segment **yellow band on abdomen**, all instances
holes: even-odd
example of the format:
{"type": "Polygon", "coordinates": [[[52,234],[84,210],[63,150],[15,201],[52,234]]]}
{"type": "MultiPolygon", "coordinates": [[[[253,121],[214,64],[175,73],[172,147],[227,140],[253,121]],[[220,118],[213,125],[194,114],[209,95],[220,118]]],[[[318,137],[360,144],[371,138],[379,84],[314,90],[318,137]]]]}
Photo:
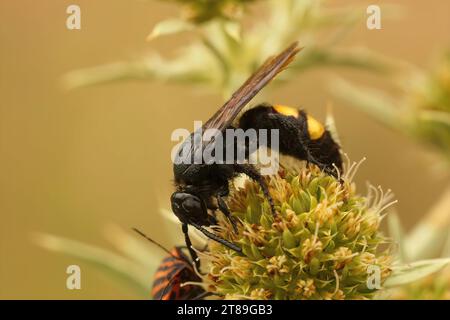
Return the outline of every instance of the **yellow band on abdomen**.
{"type": "Polygon", "coordinates": [[[299,110],[296,108],[291,107],[282,105],[275,105],[272,107],[276,110],[275,111],[283,115],[288,116],[293,116],[296,118],[300,117],[299,116],[299,110]]]}
{"type": "Polygon", "coordinates": [[[311,116],[309,115],[307,115],[308,132],[310,137],[312,140],[316,140],[322,137],[325,131],[325,129],[323,125],[317,120],[311,116]]]}
{"type": "MultiPolygon", "coordinates": [[[[323,125],[317,120],[308,114],[307,117],[308,131],[310,138],[310,139],[315,140],[321,138],[325,131],[325,129],[323,125]]],[[[276,110],[275,111],[283,115],[288,116],[292,116],[296,118],[299,118],[300,113],[299,109],[287,106],[281,105],[275,105],[272,107],[276,110]]]]}

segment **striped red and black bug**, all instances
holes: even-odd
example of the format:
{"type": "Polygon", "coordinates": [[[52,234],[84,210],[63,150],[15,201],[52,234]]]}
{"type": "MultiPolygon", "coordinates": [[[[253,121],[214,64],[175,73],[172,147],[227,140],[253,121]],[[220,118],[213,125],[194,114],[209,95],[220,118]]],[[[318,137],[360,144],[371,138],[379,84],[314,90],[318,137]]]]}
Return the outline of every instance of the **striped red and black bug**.
{"type": "Polygon", "coordinates": [[[202,280],[194,268],[192,261],[183,251],[184,247],[178,246],[175,247],[170,251],[155,241],[136,229],[132,229],[148,240],[160,248],[168,254],[163,260],[157,270],[154,277],[151,293],[154,300],[197,300],[209,295],[201,286],[188,284],[182,285],[187,282],[201,282],[202,280]]]}

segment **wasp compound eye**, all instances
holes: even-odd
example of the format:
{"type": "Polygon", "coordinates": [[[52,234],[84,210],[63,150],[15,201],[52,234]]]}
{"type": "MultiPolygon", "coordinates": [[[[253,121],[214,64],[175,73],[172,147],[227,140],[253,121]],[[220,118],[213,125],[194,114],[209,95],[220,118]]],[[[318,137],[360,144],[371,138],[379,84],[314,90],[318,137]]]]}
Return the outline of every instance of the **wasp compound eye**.
{"type": "Polygon", "coordinates": [[[184,208],[187,212],[192,214],[193,213],[200,211],[202,211],[202,204],[199,198],[193,196],[185,199],[182,204],[183,210],[184,208]]]}

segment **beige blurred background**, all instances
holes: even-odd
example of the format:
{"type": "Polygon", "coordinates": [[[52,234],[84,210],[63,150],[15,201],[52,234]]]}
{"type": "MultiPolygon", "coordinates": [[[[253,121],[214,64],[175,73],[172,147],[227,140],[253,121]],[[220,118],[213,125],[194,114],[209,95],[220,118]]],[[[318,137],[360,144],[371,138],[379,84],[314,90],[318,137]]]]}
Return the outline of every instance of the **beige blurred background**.
{"type": "MultiPolygon", "coordinates": [[[[155,227],[161,220],[158,212],[160,207],[168,207],[171,189],[170,134],[173,129],[181,127],[191,128],[193,119],[206,119],[221,103],[221,98],[215,94],[196,91],[186,87],[145,82],[128,82],[66,92],[60,88],[60,76],[71,70],[136,57],[151,49],[169,53],[184,37],[178,36],[147,43],[144,39],[157,21],[178,14],[177,8],[163,1],[101,0],[91,1],[20,0],[0,2],[0,298],[135,298],[133,292],[106,277],[99,271],[74,259],[48,252],[34,245],[31,235],[36,232],[47,232],[110,248],[102,234],[104,226],[114,222],[126,229],[135,226],[152,231],[152,236],[170,247],[175,241],[155,227]],[[65,28],[66,7],[73,3],[80,5],[82,12],[82,31],[70,31],[65,28]],[[79,264],[82,269],[82,290],[68,291],[65,286],[66,268],[70,264],[79,264]]],[[[435,174],[430,168],[434,155],[406,138],[381,126],[366,116],[336,102],[335,115],[345,149],[352,159],[369,158],[358,173],[357,180],[362,192],[367,180],[393,190],[399,201],[397,208],[405,225],[409,228],[426,212],[449,177],[435,174]]],[[[443,48],[450,44],[450,2],[438,0],[378,1],[358,0],[357,4],[389,3],[406,5],[403,18],[396,20],[383,20],[383,30],[369,32],[363,23],[349,35],[344,44],[363,45],[387,55],[423,66],[443,48]]],[[[305,73],[273,93],[273,101],[294,105],[302,105],[322,120],[325,113],[324,106],[331,97],[327,92],[324,79],[333,73],[349,77],[361,83],[379,85],[381,78],[335,69],[305,73]]],[[[331,1],[337,6],[351,1],[331,1]]]]}

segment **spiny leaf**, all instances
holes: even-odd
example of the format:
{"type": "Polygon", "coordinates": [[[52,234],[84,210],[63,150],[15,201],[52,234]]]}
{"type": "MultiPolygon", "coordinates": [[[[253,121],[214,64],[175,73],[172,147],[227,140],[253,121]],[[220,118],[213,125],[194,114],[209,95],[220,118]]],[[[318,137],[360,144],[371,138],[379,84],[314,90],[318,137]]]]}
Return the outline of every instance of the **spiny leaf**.
{"type": "Polygon", "coordinates": [[[384,92],[370,88],[358,86],[358,87],[342,79],[337,77],[332,81],[330,83],[330,91],[337,97],[348,103],[352,106],[358,108],[377,119],[381,122],[394,128],[398,128],[404,130],[402,121],[400,121],[397,110],[395,107],[395,102],[388,96],[384,92]]]}
{"type": "Polygon", "coordinates": [[[155,260],[152,268],[147,268],[109,251],[90,245],[56,236],[47,234],[39,234],[35,236],[37,244],[46,249],[52,251],[69,255],[91,264],[98,268],[103,270],[110,275],[123,281],[138,292],[141,296],[149,298],[149,294],[151,282],[151,277],[156,270],[159,260],[155,260]]]}
{"type": "Polygon", "coordinates": [[[395,212],[391,212],[387,217],[387,221],[389,232],[389,234],[394,240],[397,245],[399,258],[401,262],[407,261],[406,260],[406,258],[404,250],[404,233],[398,214],[395,212]]]}
{"type": "Polygon", "coordinates": [[[195,28],[193,24],[181,19],[167,19],[157,23],[148,36],[147,41],[153,40],[162,36],[170,35],[185,31],[189,31],[195,28]]]}
{"type": "Polygon", "coordinates": [[[435,201],[435,204],[427,214],[405,238],[404,244],[404,248],[407,258],[411,261],[422,259],[428,259],[438,257],[450,233],[450,218],[448,209],[450,206],[450,187],[447,187],[442,194],[439,199],[435,201]]]}
{"type": "Polygon", "coordinates": [[[393,271],[390,277],[385,281],[384,286],[386,288],[390,288],[412,283],[430,275],[441,270],[450,264],[450,258],[445,259],[440,259],[424,260],[412,263],[400,265],[395,267],[393,267],[393,271]]]}

